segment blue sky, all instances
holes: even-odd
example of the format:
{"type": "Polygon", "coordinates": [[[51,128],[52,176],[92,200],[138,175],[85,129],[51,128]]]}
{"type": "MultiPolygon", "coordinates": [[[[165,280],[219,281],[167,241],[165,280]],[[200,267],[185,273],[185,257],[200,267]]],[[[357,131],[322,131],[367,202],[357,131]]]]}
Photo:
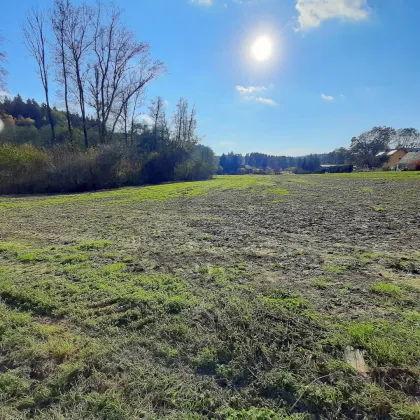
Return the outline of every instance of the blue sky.
{"type": "MultiPolygon", "coordinates": [[[[153,56],[164,61],[169,73],[148,88],[148,97],[162,96],[169,102],[169,112],[181,96],[196,104],[199,112],[199,131],[204,137],[203,144],[209,145],[218,153],[233,151],[244,153],[255,151],[273,154],[300,155],[313,152],[326,152],[342,146],[348,146],[351,138],[376,125],[420,128],[420,57],[418,53],[420,2],[415,0],[128,0],[116,2],[125,9],[125,21],[136,30],[140,39],[151,41],[153,56]],[[274,51],[266,61],[256,61],[250,53],[252,44],[261,36],[269,37],[274,51]]],[[[25,50],[20,29],[25,10],[37,2],[20,0],[18,8],[13,2],[3,2],[1,9],[1,33],[6,39],[4,47],[8,54],[8,86],[11,93],[43,100],[42,88],[35,72],[35,65],[25,50]]],[[[43,6],[53,3],[43,0],[37,3],[43,6]]]]}

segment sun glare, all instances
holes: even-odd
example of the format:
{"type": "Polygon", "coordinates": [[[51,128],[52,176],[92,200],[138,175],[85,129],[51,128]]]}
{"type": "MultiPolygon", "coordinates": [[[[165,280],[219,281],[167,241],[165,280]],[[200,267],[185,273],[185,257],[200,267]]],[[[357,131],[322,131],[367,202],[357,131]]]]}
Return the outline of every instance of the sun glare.
{"type": "Polygon", "coordinates": [[[257,39],[256,39],[251,48],[251,53],[254,59],[258,61],[264,61],[270,58],[270,57],[272,53],[272,43],[271,39],[265,36],[264,36],[257,39]]]}

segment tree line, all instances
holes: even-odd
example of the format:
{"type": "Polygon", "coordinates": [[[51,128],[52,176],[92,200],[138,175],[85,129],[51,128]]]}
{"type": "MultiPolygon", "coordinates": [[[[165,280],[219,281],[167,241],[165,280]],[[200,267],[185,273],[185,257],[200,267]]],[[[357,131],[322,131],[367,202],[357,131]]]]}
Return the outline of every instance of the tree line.
{"type": "Polygon", "coordinates": [[[219,173],[232,174],[252,172],[257,173],[277,173],[281,171],[290,171],[298,174],[332,172],[345,172],[352,171],[354,166],[363,169],[373,169],[382,167],[387,156],[377,156],[380,152],[395,149],[415,150],[420,149],[420,132],[414,128],[395,129],[390,127],[375,127],[370,130],[352,138],[349,148],[339,148],[329,153],[313,154],[301,157],[279,156],[257,153],[246,154],[245,156],[231,152],[220,157],[219,168],[219,173]],[[323,169],[320,165],[336,165],[336,168],[323,169]]]}
{"type": "Polygon", "coordinates": [[[302,157],[280,156],[271,155],[260,153],[251,153],[244,156],[241,154],[236,154],[233,152],[221,155],[219,163],[219,172],[225,174],[248,173],[246,172],[261,173],[277,173],[283,171],[290,171],[298,173],[311,173],[319,171],[322,164],[350,165],[351,157],[350,151],[344,148],[339,148],[330,153],[318,154],[312,154],[302,157]]]}
{"type": "MultiPolygon", "coordinates": [[[[3,125],[0,134],[0,193],[82,191],[94,189],[182,180],[207,179],[216,172],[217,162],[212,149],[199,145],[200,139],[197,133],[197,110],[184,99],[179,100],[172,115],[167,114],[165,101],[160,97],[150,101],[146,124],[141,117],[147,87],[166,70],[163,62],[152,58],[150,44],[137,39],[133,30],[124,23],[122,9],[115,5],[98,2],[93,6],[68,0],[55,0],[52,9],[31,8],[27,13],[22,26],[25,43],[34,61],[44,94],[44,101],[41,105],[33,99],[23,100],[20,94],[13,98],[4,97],[0,104],[0,115],[3,125]],[[51,105],[58,101],[62,103],[62,110],[51,105]],[[58,86],[57,92],[52,92],[53,86],[58,86]]],[[[0,83],[4,81],[5,72],[0,66],[0,83]]]]}

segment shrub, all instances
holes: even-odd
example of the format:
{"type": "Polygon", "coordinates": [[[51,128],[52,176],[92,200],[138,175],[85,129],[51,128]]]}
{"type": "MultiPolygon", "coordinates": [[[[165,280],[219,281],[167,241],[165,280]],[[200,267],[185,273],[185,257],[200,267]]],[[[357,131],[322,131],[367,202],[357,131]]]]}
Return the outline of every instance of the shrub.
{"type": "Polygon", "coordinates": [[[216,171],[215,157],[213,151],[207,147],[200,146],[187,150],[170,146],[160,152],[144,153],[137,147],[118,143],[102,145],[86,150],[80,150],[67,145],[58,146],[52,149],[39,149],[31,144],[15,144],[5,143],[0,145],[0,194],[79,192],[102,189],[107,189],[133,185],[141,185],[145,183],[158,183],[176,180],[201,180],[210,178],[216,171]]]}
{"type": "Polygon", "coordinates": [[[51,157],[47,152],[37,149],[32,144],[14,145],[5,143],[0,145],[0,193],[26,193],[37,192],[38,186],[45,184],[48,180],[48,172],[52,165],[51,157]]]}

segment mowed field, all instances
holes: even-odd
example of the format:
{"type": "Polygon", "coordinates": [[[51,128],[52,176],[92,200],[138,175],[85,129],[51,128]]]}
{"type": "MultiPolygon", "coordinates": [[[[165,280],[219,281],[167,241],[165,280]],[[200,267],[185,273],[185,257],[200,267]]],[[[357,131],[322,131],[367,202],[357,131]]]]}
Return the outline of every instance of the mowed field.
{"type": "Polygon", "coordinates": [[[133,188],[76,195],[24,197],[0,197],[0,419],[252,419],[371,418],[420,419],[420,173],[381,173],[309,176],[248,176],[218,177],[211,181],[133,188]],[[351,360],[358,357],[357,367],[351,360]]]}

